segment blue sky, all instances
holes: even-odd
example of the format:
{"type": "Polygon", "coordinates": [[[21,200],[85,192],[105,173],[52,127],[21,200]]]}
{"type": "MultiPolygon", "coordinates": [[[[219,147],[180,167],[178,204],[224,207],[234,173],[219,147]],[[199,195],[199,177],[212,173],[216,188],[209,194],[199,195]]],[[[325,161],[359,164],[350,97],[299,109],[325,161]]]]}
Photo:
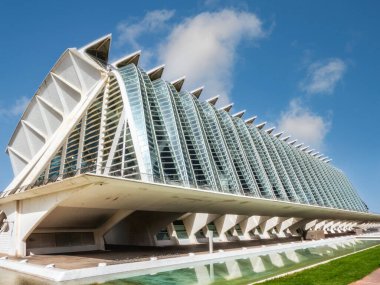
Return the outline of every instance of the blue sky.
{"type": "MultiPolygon", "coordinates": [[[[1,54],[0,61],[1,67],[0,119],[2,123],[0,142],[3,151],[26,104],[62,52],[69,47],[80,47],[93,40],[108,33],[113,33],[111,58],[115,59],[138,49],[142,50],[141,64],[147,69],[166,62],[165,78],[170,81],[186,74],[186,88],[191,89],[205,84],[203,99],[220,94],[220,104],[235,103],[233,111],[248,110],[245,116],[258,115],[258,122],[267,121],[269,126],[275,126],[333,159],[332,163],[345,172],[372,211],[380,212],[380,134],[378,124],[380,120],[380,19],[378,15],[380,3],[376,1],[207,1],[112,1],[112,5],[102,1],[3,1],[0,13],[1,54]]],[[[13,177],[8,156],[4,152],[0,157],[0,189],[4,189],[13,177]]]]}

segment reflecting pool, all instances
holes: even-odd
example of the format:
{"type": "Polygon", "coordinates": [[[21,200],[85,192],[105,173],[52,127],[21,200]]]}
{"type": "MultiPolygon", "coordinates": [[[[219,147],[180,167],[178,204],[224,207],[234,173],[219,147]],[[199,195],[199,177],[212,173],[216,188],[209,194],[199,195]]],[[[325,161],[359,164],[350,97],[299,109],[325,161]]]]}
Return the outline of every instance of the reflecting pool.
{"type": "Polygon", "coordinates": [[[327,245],[306,248],[293,250],[288,250],[281,252],[262,255],[249,255],[242,258],[225,260],[221,262],[202,264],[176,270],[159,272],[155,274],[150,274],[107,282],[102,284],[113,285],[154,285],[158,284],[173,285],[193,285],[197,284],[202,285],[210,284],[214,285],[225,284],[245,284],[257,281],[273,276],[347,254],[379,244],[380,241],[363,241],[354,239],[343,242],[334,242],[333,240],[327,245]]]}
{"type": "MultiPolygon", "coordinates": [[[[104,276],[105,280],[117,279],[117,280],[109,281],[101,284],[110,285],[186,285],[193,285],[197,284],[202,285],[210,284],[215,285],[226,284],[230,285],[245,284],[261,280],[273,276],[301,268],[313,264],[358,251],[375,245],[380,244],[380,240],[363,240],[349,239],[351,240],[339,241],[330,240],[327,244],[320,246],[315,246],[304,248],[290,249],[280,252],[273,252],[266,254],[249,254],[235,258],[229,258],[221,261],[217,261],[197,263],[190,266],[174,270],[164,269],[154,271],[151,270],[145,275],[134,276],[128,273],[122,274],[124,279],[118,279],[121,275],[109,276],[104,276]]],[[[72,281],[63,283],[53,283],[11,271],[0,269],[0,285],[40,285],[63,284],[67,285],[72,284],[99,284],[99,278],[96,282],[89,280],[72,281]]]]}

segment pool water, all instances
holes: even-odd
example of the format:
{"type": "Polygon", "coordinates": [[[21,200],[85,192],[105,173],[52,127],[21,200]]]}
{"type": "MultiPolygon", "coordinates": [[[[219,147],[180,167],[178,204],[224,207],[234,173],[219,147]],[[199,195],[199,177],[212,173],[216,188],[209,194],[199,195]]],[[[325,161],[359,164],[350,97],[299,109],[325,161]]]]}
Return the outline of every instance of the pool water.
{"type": "Polygon", "coordinates": [[[245,284],[257,281],[273,276],[294,270],[313,264],[351,253],[379,244],[380,241],[372,241],[350,240],[343,242],[336,242],[332,241],[327,245],[312,247],[262,255],[251,255],[243,258],[231,259],[220,262],[208,263],[180,269],[176,270],[160,272],[152,275],[150,274],[107,282],[102,284],[113,285],[163,285],[193,285],[197,284],[202,285],[210,284],[214,285],[225,284],[231,285],[240,284],[245,284]]]}

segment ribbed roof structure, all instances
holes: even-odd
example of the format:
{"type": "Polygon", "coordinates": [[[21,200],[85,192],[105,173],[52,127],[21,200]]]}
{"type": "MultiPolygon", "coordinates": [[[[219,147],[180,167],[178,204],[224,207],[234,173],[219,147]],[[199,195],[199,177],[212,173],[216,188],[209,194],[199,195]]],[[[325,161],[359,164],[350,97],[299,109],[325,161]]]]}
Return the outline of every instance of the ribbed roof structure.
{"type": "Polygon", "coordinates": [[[141,52],[137,51],[112,63],[108,63],[111,36],[108,35],[79,49],[72,48],[64,52],[40,86],[24,113],[10,141],[7,150],[16,176],[2,196],[29,190],[36,186],[84,173],[93,173],[167,184],[173,184],[229,193],[364,212],[368,210],[347,178],[342,172],[326,162],[331,161],[317,152],[309,151],[295,140],[289,141],[289,137],[282,137],[283,132],[273,133],[274,128],[264,129],[265,123],[254,124],[256,117],[244,119],[246,111],[230,114],[233,103],[219,109],[215,106],[218,96],[205,100],[199,99],[204,87],[189,92],[183,89],[185,76],[171,82],[163,80],[164,64],[146,72],[138,64],[141,52]]]}

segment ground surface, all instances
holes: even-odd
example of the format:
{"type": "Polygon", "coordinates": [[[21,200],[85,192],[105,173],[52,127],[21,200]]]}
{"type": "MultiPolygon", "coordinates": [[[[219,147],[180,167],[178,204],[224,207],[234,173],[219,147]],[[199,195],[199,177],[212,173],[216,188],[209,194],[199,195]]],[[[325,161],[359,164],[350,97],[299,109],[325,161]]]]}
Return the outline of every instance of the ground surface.
{"type": "MultiPolygon", "coordinates": [[[[27,257],[29,263],[42,265],[55,264],[55,268],[68,269],[75,269],[92,267],[96,267],[100,263],[106,263],[109,265],[149,260],[151,257],[164,258],[168,258],[188,255],[190,252],[195,253],[208,253],[208,244],[199,244],[197,245],[184,245],[178,246],[156,247],[128,246],[109,246],[107,251],[99,251],[72,253],[67,253],[60,255],[56,254],[52,255],[35,255],[27,257]]],[[[257,246],[281,243],[294,242],[300,241],[300,237],[293,237],[291,238],[260,240],[241,241],[221,243],[214,243],[214,250],[216,251],[222,249],[226,251],[233,250],[244,247],[253,247],[257,246]]]]}

